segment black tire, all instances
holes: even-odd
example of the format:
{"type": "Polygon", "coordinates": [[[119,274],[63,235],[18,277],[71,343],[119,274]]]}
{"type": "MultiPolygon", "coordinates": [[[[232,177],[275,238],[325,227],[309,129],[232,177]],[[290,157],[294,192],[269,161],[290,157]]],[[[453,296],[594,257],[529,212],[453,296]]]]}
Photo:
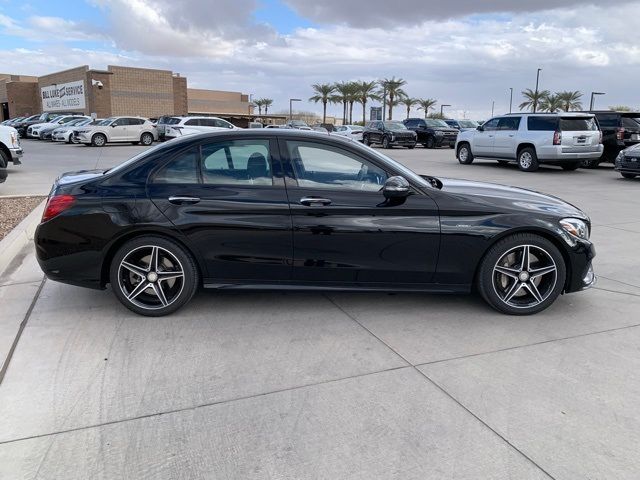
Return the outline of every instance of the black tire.
{"type": "Polygon", "coordinates": [[[384,149],[388,149],[392,148],[388,136],[384,135],[386,136],[383,137],[382,146],[384,149]]]}
{"type": "Polygon", "coordinates": [[[511,162],[504,160],[498,160],[498,164],[502,166],[505,166],[509,164],[511,162]]]}
{"type": "Polygon", "coordinates": [[[537,313],[549,307],[563,291],[566,279],[566,267],[564,259],[558,248],[550,241],[543,237],[533,234],[524,233],[510,236],[498,242],[488,250],[480,264],[476,281],[479,292],[486,302],[493,308],[505,314],[518,315],[528,315],[537,313]],[[524,247],[528,248],[531,267],[526,269],[534,273],[536,269],[555,267],[555,270],[538,276],[533,280],[529,279],[525,281],[520,279],[530,276],[519,277],[522,273],[515,272],[519,268],[506,268],[503,263],[512,256],[516,264],[521,264],[522,256],[518,257],[518,252],[523,251],[524,247]],[[499,267],[504,271],[508,270],[516,278],[512,278],[494,269],[499,267]],[[533,283],[535,288],[530,287],[533,283]],[[538,296],[533,293],[534,289],[538,296]]]}
{"type": "Polygon", "coordinates": [[[8,165],[10,159],[7,154],[4,150],[0,149],[0,168],[5,169],[9,166],[8,165]]]}
{"type": "Polygon", "coordinates": [[[459,163],[467,165],[473,163],[474,157],[469,144],[467,143],[461,143],[458,147],[456,156],[459,162],[459,163]]]}
{"type": "Polygon", "coordinates": [[[565,163],[561,165],[561,168],[566,171],[573,171],[577,170],[580,166],[580,163],[578,162],[574,162],[570,163],[565,163]]]}
{"type": "Polygon", "coordinates": [[[636,178],[636,174],[626,173],[621,173],[622,177],[623,177],[627,179],[632,179],[636,178]]]}
{"type": "Polygon", "coordinates": [[[435,140],[433,136],[429,135],[426,140],[425,145],[426,148],[431,149],[435,148],[436,144],[435,140]]]}
{"type": "Polygon", "coordinates": [[[585,159],[580,162],[580,166],[583,168],[592,169],[598,168],[599,165],[601,161],[601,157],[596,159],[585,159]]]}
{"type": "Polygon", "coordinates": [[[368,135],[364,135],[362,141],[365,146],[370,146],[371,144],[369,140],[369,139],[368,135]]]}
{"type": "Polygon", "coordinates": [[[526,172],[533,172],[539,169],[539,164],[536,153],[534,149],[530,147],[526,147],[519,151],[517,160],[520,170],[526,172]]]}
{"type": "Polygon", "coordinates": [[[97,133],[92,136],[91,143],[92,146],[102,147],[103,146],[107,143],[107,139],[105,135],[101,133],[97,133]]]}
{"type": "Polygon", "coordinates": [[[176,311],[187,303],[197,291],[199,284],[199,273],[193,257],[181,245],[170,239],[153,235],[149,235],[135,238],[126,242],[116,253],[111,262],[109,273],[111,288],[118,300],[126,307],[137,314],[154,317],[167,315],[176,311]],[[161,265],[156,271],[162,274],[171,274],[179,271],[183,273],[182,277],[174,280],[173,285],[170,278],[165,283],[156,276],[154,280],[148,278],[150,271],[144,279],[140,280],[141,276],[134,273],[126,267],[120,265],[126,257],[130,265],[139,266],[144,273],[144,265],[152,259],[151,250],[154,246],[160,253],[161,265]],[[132,301],[128,299],[127,293],[133,294],[138,286],[143,286],[132,301]],[[140,263],[134,263],[133,259],[137,255],[146,255],[141,257],[140,263]],[[155,291],[158,286],[163,294],[156,294],[149,291],[155,291]],[[145,289],[141,282],[145,282],[149,287],[145,289]],[[159,300],[162,295],[164,301],[159,300]]]}
{"type": "Polygon", "coordinates": [[[141,136],[140,139],[140,143],[145,146],[148,146],[152,144],[154,140],[154,138],[152,134],[148,132],[144,132],[141,136]]]}
{"type": "Polygon", "coordinates": [[[410,145],[406,147],[409,149],[414,149],[416,145],[414,144],[415,145],[410,145]]]}

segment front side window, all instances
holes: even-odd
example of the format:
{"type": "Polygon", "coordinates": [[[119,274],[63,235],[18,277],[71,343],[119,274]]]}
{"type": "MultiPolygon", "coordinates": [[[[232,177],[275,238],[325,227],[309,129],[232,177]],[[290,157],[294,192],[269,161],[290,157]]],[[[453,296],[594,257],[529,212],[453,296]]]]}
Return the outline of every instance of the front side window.
{"type": "Polygon", "coordinates": [[[382,187],[388,176],[385,171],[358,156],[331,146],[311,142],[293,141],[287,141],[287,149],[295,170],[299,187],[307,188],[319,188],[364,191],[379,191],[382,187]]]}
{"type": "Polygon", "coordinates": [[[160,184],[194,184],[198,183],[198,174],[197,163],[199,156],[199,150],[197,146],[179,154],[157,172],[153,179],[153,183],[160,184]]]}
{"type": "Polygon", "coordinates": [[[221,128],[229,128],[229,129],[233,128],[233,125],[223,120],[217,119],[213,119],[213,126],[221,128]]]}
{"type": "Polygon", "coordinates": [[[497,129],[499,120],[500,119],[496,118],[488,121],[483,124],[483,130],[488,131],[492,131],[497,129]]]}
{"type": "Polygon", "coordinates": [[[270,155],[269,140],[265,139],[258,140],[230,140],[202,145],[202,175],[204,184],[214,184],[225,185],[229,184],[244,185],[273,185],[272,170],[272,160],[270,155]]]}

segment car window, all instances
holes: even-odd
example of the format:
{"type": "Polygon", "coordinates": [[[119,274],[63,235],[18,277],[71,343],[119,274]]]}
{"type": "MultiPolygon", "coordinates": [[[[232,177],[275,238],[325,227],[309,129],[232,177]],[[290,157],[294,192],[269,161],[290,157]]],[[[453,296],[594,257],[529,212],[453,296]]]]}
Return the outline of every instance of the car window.
{"type": "Polygon", "coordinates": [[[573,118],[569,118],[565,117],[560,119],[560,131],[591,131],[598,130],[598,127],[594,117],[573,118]]]}
{"type": "Polygon", "coordinates": [[[597,119],[599,124],[602,128],[614,128],[618,127],[618,115],[614,114],[596,114],[597,119]]]}
{"type": "Polygon", "coordinates": [[[115,127],[120,126],[124,126],[128,124],[127,120],[125,118],[121,118],[116,120],[115,119],[111,125],[115,127]]]}
{"type": "Polygon", "coordinates": [[[307,188],[317,188],[340,189],[363,191],[379,191],[382,187],[388,176],[385,171],[356,155],[331,146],[311,142],[293,141],[287,141],[287,149],[295,170],[299,187],[307,188]]]}
{"type": "Polygon", "coordinates": [[[503,117],[499,119],[497,127],[498,130],[510,130],[508,131],[518,130],[521,119],[521,117],[503,117]]]}
{"type": "Polygon", "coordinates": [[[184,125],[189,126],[194,126],[207,125],[203,123],[202,124],[200,119],[190,119],[186,121],[185,121],[184,125]]]}
{"type": "Polygon", "coordinates": [[[270,155],[269,140],[265,139],[257,140],[229,140],[202,145],[202,174],[204,183],[224,185],[228,184],[273,186],[272,171],[272,160],[270,155]]]}
{"type": "Polygon", "coordinates": [[[129,118],[128,121],[129,123],[127,124],[132,125],[141,125],[145,123],[145,120],[140,118],[129,118]]]}
{"type": "Polygon", "coordinates": [[[197,147],[194,147],[178,155],[156,173],[153,179],[153,183],[160,184],[190,184],[199,183],[198,178],[198,172],[197,161],[199,157],[199,151],[197,147]]]}
{"type": "Polygon", "coordinates": [[[527,127],[529,131],[556,131],[558,128],[558,117],[554,116],[530,116],[527,120],[527,127]]]}
{"type": "Polygon", "coordinates": [[[624,128],[631,129],[636,129],[640,128],[640,118],[636,117],[631,117],[623,116],[622,119],[622,125],[624,128]]]}
{"type": "Polygon", "coordinates": [[[486,131],[492,131],[497,129],[499,120],[498,118],[495,118],[488,121],[483,124],[483,129],[486,131]]]}
{"type": "Polygon", "coordinates": [[[217,119],[213,119],[213,122],[214,126],[222,128],[229,128],[229,129],[233,128],[233,125],[223,120],[217,119]]]}

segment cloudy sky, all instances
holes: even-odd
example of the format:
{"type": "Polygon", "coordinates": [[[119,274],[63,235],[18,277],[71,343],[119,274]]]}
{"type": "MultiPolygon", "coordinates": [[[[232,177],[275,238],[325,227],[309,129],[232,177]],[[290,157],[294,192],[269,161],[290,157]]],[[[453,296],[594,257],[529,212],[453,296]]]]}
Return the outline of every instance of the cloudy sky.
{"type": "MultiPolygon", "coordinates": [[[[288,109],[288,98],[307,98],[312,95],[311,84],[355,79],[370,80],[393,76],[407,79],[406,91],[411,97],[436,98],[440,104],[448,104],[451,117],[487,118],[494,100],[496,113],[508,111],[510,86],[514,89],[514,106],[521,102],[521,90],[535,87],[536,68],[542,68],[540,89],[584,91],[586,107],[591,90],[607,93],[597,99],[597,107],[622,104],[640,108],[637,80],[640,76],[640,45],[636,32],[640,1],[538,0],[534,2],[519,0],[321,0],[57,0],[0,0],[0,70],[4,73],[39,75],[86,64],[99,69],[111,64],[171,69],[188,77],[190,87],[232,90],[275,99],[273,111],[288,109]]],[[[322,107],[305,101],[299,108],[320,112],[322,107]]],[[[330,107],[330,113],[339,114],[339,107],[330,107]]],[[[405,115],[397,109],[396,118],[405,115]]]]}

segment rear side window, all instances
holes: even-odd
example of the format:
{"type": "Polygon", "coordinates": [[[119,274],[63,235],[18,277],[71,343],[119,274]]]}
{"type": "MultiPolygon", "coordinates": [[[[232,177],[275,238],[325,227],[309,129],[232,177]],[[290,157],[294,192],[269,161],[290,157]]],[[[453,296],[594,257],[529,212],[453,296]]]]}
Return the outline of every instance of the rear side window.
{"type": "Polygon", "coordinates": [[[198,148],[195,147],[180,154],[159,170],[154,176],[153,183],[160,184],[194,184],[198,183],[198,176],[197,163],[199,156],[198,148]]]}
{"type": "Polygon", "coordinates": [[[201,125],[200,120],[201,119],[192,119],[185,121],[184,125],[189,126],[196,126],[201,125]]]}
{"type": "Polygon", "coordinates": [[[527,120],[527,124],[528,130],[533,131],[556,131],[558,128],[558,118],[549,116],[530,116],[527,120]]]}
{"type": "Polygon", "coordinates": [[[202,174],[204,183],[223,185],[231,184],[242,185],[273,185],[272,170],[272,160],[270,156],[269,139],[258,139],[254,140],[241,140],[225,141],[202,145],[202,174]]]}
{"type": "Polygon", "coordinates": [[[593,117],[575,118],[565,118],[560,118],[560,131],[589,131],[598,130],[597,123],[593,117]]]}
{"type": "Polygon", "coordinates": [[[640,127],[640,118],[638,117],[629,117],[623,116],[622,119],[622,125],[624,128],[631,129],[639,129],[640,127]]]}
{"type": "Polygon", "coordinates": [[[144,124],[145,120],[144,119],[136,118],[128,118],[128,125],[140,125],[144,124]]]}
{"type": "Polygon", "coordinates": [[[614,114],[596,114],[598,122],[602,128],[615,128],[619,126],[618,115],[614,114]]]}

